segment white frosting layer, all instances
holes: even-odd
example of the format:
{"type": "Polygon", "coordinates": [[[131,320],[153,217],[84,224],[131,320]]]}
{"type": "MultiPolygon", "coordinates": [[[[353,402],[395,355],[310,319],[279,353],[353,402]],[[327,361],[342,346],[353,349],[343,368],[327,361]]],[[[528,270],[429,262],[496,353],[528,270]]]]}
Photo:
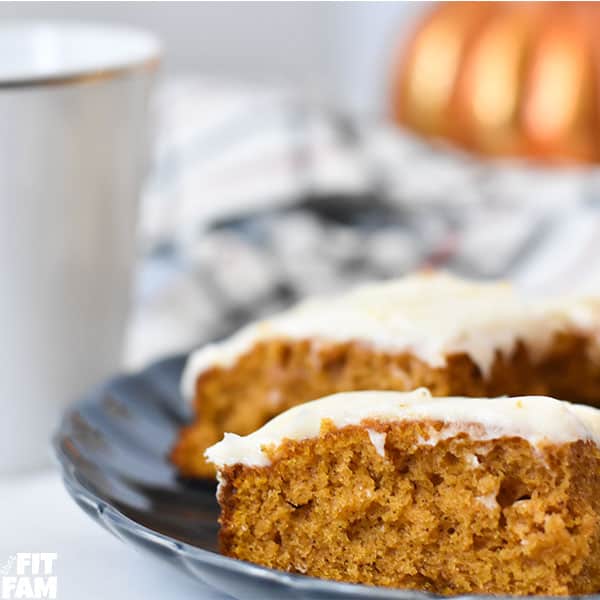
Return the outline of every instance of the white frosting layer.
{"type": "Polygon", "coordinates": [[[600,342],[600,299],[566,299],[541,302],[526,299],[507,283],[477,283],[460,279],[444,273],[421,273],[398,280],[364,286],[344,295],[310,300],[272,318],[250,324],[225,341],[204,347],[192,354],[186,367],[182,382],[182,393],[190,400],[193,396],[197,376],[214,367],[230,367],[257,342],[271,338],[312,339],[326,341],[360,341],[386,351],[408,351],[434,367],[443,366],[448,354],[466,352],[485,374],[489,371],[497,350],[509,354],[517,340],[522,340],[536,357],[547,348],[556,332],[569,329],[584,330],[600,342]]]}
{"type": "MultiPolygon", "coordinates": [[[[466,424],[478,424],[482,427],[468,429],[470,436],[477,440],[494,439],[507,436],[519,436],[536,447],[548,442],[563,443],[578,440],[590,440],[600,446],[600,410],[540,396],[490,398],[433,398],[427,389],[422,388],[411,392],[392,392],[376,391],[340,393],[297,406],[276,417],[254,433],[244,437],[226,433],[223,440],[207,449],[205,457],[218,466],[241,464],[252,466],[267,466],[270,462],[262,449],[267,446],[279,446],[284,439],[300,440],[319,436],[322,419],[330,419],[337,428],[360,423],[366,419],[381,421],[433,420],[446,422],[446,426],[423,444],[434,445],[440,440],[449,438],[464,430],[466,424]]],[[[369,437],[380,454],[384,451],[378,438],[369,437]]]]}

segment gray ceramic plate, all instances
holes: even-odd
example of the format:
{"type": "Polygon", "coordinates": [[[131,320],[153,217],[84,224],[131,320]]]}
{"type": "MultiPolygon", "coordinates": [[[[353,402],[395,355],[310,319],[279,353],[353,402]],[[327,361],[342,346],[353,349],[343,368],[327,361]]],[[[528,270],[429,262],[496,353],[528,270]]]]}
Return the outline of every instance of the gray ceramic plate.
{"type": "Polygon", "coordinates": [[[276,571],[219,555],[217,550],[218,510],[213,483],[192,482],[179,479],[166,457],[178,430],[187,416],[178,392],[178,384],[185,358],[180,356],[156,364],[139,374],[117,377],[94,391],[85,399],[66,413],[54,440],[54,447],[62,468],[66,488],[82,509],[119,538],[167,561],[188,574],[239,600],[295,598],[304,600],[358,598],[425,600],[436,596],[418,592],[344,584],[276,571]]]}

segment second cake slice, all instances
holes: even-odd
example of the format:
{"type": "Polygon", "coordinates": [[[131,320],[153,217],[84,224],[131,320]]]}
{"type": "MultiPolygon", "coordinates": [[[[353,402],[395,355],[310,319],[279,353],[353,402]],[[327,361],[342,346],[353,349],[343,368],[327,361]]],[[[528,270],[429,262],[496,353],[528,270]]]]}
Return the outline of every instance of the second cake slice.
{"type": "Polygon", "coordinates": [[[600,397],[600,304],[598,300],[574,299],[530,302],[507,284],[469,282],[441,273],[429,273],[360,288],[345,295],[308,301],[289,311],[260,322],[254,322],[226,341],[200,349],[190,357],[183,379],[183,391],[195,412],[194,423],[183,430],[172,456],[182,475],[202,477],[214,477],[214,469],[204,461],[203,451],[226,433],[248,434],[291,406],[333,393],[357,390],[410,390],[424,385],[436,396],[483,396],[543,394],[594,405],[600,397]]]}

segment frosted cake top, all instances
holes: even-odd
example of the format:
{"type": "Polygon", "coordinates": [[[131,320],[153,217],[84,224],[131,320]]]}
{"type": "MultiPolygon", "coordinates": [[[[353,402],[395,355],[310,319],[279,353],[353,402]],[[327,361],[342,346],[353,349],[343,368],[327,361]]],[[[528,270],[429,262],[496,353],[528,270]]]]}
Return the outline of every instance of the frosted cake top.
{"type": "MultiPolygon", "coordinates": [[[[472,438],[482,440],[511,436],[523,437],[532,445],[539,446],[545,443],[564,443],[579,440],[590,440],[600,446],[600,410],[541,396],[505,397],[498,398],[432,397],[428,390],[421,388],[410,392],[371,391],[340,393],[294,407],[274,418],[258,430],[247,436],[226,433],[223,440],[207,449],[205,455],[208,461],[220,467],[233,464],[242,464],[250,466],[269,466],[270,460],[262,450],[269,445],[279,446],[284,439],[299,440],[318,437],[323,419],[330,420],[337,428],[360,424],[363,420],[392,421],[432,420],[445,422],[446,426],[439,431],[434,430],[424,444],[431,445],[465,430],[465,424],[477,424],[482,427],[466,429],[472,438]]],[[[385,441],[377,432],[369,430],[369,436],[378,453],[382,454],[385,441]]]]}
{"type": "Polygon", "coordinates": [[[224,341],[201,348],[190,356],[182,380],[182,392],[187,399],[193,398],[196,379],[201,373],[216,367],[229,368],[258,342],[274,338],[319,340],[327,342],[358,341],[383,351],[411,353],[433,367],[444,366],[448,354],[466,353],[487,375],[497,352],[510,353],[518,339],[524,343],[534,358],[544,352],[557,332],[565,330],[583,331],[600,345],[600,299],[568,298],[543,301],[527,298],[506,282],[477,282],[461,279],[445,273],[417,273],[401,279],[363,286],[345,294],[308,300],[291,309],[267,319],[252,323],[224,341]]]}

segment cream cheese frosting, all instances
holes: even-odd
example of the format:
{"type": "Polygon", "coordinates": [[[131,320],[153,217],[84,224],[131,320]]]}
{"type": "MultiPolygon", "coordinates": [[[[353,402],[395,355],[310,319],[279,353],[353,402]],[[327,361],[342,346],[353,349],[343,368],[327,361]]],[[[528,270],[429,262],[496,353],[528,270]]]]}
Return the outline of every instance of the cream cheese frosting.
{"type": "MultiPolygon", "coordinates": [[[[284,439],[299,440],[318,437],[323,419],[331,420],[337,428],[359,424],[367,419],[388,422],[392,421],[431,420],[444,422],[446,426],[422,443],[434,446],[438,441],[451,437],[467,428],[472,439],[485,440],[509,436],[521,437],[537,448],[547,443],[565,443],[578,440],[589,440],[600,446],[600,410],[541,396],[505,397],[498,398],[434,397],[424,387],[411,392],[372,391],[340,393],[294,407],[276,417],[252,434],[245,436],[226,433],[224,439],[206,450],[205,457],[219,467],[235,464],[254,466],[267,466],[271,463],[263,449],[269,446],[279,446],[284,439]],[[478,428],[467,427],[478,423],[478,428]]],[[[370,432],[369,436],[379,454],[383,453],[382,440],[370,432]]]]}
{"type": "Polygon", "coordinates": [[[274,338],[310,339],[331,342],[358,341],[384,351],[397,352],[410,352],[433,367],[444,367],[447,355],[466,352],[484,374],[488,373],[497,352],[510,353],[518,339],[523,341],[534,358],[544,352],[557,332],[565,330],[583,330],[600,346],[600,299],[565,298],[542,301],[527,298],[505,282],[482,283],[461,279],[442,272],[416,274],[397,280],[363,286],[343,295],[312,299],[271,318],[250,324],[231,337],[219,343],[209,345],[193,353],[187,363],[182,380],[182,393],[188,400],[193,397],[197,376],[215,367],[229,368],[259,341],[274,338]]]}

